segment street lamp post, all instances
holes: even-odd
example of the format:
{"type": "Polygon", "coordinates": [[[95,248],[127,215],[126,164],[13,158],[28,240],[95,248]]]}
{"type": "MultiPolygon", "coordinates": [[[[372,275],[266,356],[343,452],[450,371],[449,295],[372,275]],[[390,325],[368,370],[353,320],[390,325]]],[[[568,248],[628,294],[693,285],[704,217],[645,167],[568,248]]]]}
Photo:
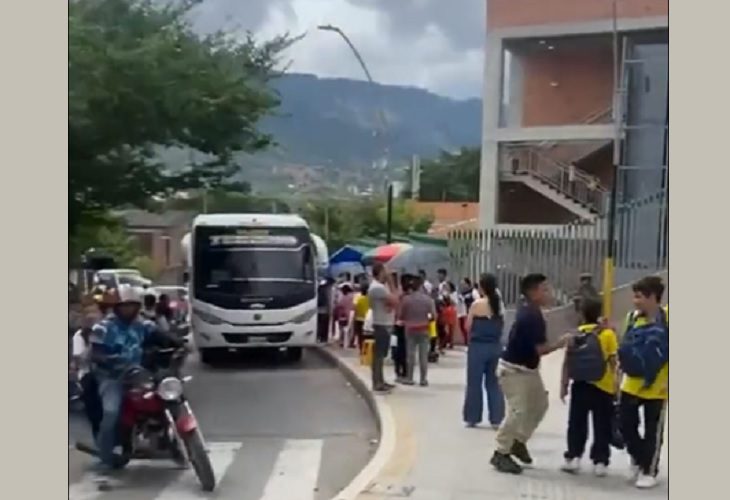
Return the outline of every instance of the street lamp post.
{"type": "MultiPolygon", "coordinates": [[[[336,26],[330,24],[317,26],[319,30],[331,32],[335,33],[343,39],[354,55],[361,67],[369,83],[375,86],[375,82],[363,58],[355,46],[343,30],[336,26]]],[[[386,228],[386,243],[392,243],[392,222],[393,188],[392,184],[388,179],[386,190],[387,215],[386,228]]],[[[376,116],[376,120],[381,130],[375,130],[376,137],[384,135],[387,126],[384,114],[382,109],[378,109],[376,116]]],[[[385,165],[387,169],[387,146],[384,150],[385,165]]]]}

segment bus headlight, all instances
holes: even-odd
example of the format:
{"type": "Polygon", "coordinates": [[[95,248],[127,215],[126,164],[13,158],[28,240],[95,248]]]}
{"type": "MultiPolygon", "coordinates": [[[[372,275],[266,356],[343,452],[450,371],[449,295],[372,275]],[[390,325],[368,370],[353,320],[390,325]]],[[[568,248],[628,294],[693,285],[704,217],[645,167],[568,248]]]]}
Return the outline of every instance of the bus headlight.
{"type": "Polygon", "coordinates": [[[305,323],[310,320],[315,316],[317,312],[316,308],[306,311],[294,317],[291,321],[294,323],[300,324],[305,323]]]}
{"type": "Polygon", "coordinates": [[[223,320],[219,318],[213,314],[209,313],[196,309],[192,312],[197,318],[206,323],[213,325],[218,325],[223,324],[223,320]]]}
{"type": "Polygon", "coordinates": [[[177,377],[167,377],[160,382],[157,389],[157,392],[161,399],[168,401],[173,401],[179,399],[183,392],[183,384],[177,377]]]}

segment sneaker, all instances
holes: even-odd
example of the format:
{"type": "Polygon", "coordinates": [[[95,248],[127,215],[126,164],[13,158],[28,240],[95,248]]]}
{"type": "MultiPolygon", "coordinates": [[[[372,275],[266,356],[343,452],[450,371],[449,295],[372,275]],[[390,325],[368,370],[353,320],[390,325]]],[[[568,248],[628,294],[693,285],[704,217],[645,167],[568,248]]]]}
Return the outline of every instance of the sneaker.
{"type": "Polygon", "coordinates": [[[570,459],[566,458],[565,461],[561,467],[561,470],[564,472],[574,474],[579,472],[580,468],[580,459],[576,458],[572,458],[570,459]]]}
{"type": "Polygon", "coordinates": [[[514,441],[511,451],[511,455],[518,459],[522,464],[530,465],[534,462],[528,451],[525,444],[519,441],[514,441]]]}
{"type": "Polygon", "coordinates": [[[501,453],[495,451],[495,452],[490,462],[493,467],[498,471],[504,473],[513,474],[517,475],[522,473],[523,471],[522,467],[514,461],[510,455],[501,453]]]}
{"type": "Polygon", "coordinates": [[[419,385],[422,387],[427,387],[429,386],[429,382],[426,380],[422,380],[419,385]]]}
{"type": "Polygon", "coordinates": [[[411,386],[415,385],[415,381],[411,379],[404,378],[399,381],[402,385],[411,386]]]}
{"type": "Polygon", "coordinates": [[[635,486],[640,489],[648,489],[656,487],[658,483],[657,478],[651,475],[641,473],[638,477],[636,481],[635,486]]]}
{"type": "Polygon", "coordinates": [[[396,385],[395,385],[388,383],[384,383],[384,385],[388,390],[392,390],[396,388],[396,385]]]}
{"type": "Polygon", "coordinates": [[[635,483],[637,480],[640,474],[640,467],[632,462],[630,465],[630,467],[629,471],[627,475],[627,481],[630,483],[635,483]]]}
{"type": "Polygon", "coordinates": [[[473,422],[466,422],[465,425],[468,428],[476,428],[478,424],[473,422]]]}
{"type": "Polygon", "coordinates": [[[392,391],[392,389],[385,385],[381,386],[375,387],[374,386],[373,391],[375,394],[390,394],[392,391]]]}
{"type": "Polygon", "coordinates": [[[606,464],[600,463],[598,463],[594,465],[594,475],[597,477],[606,477],[608,472],[608,468],[606,464]]]}

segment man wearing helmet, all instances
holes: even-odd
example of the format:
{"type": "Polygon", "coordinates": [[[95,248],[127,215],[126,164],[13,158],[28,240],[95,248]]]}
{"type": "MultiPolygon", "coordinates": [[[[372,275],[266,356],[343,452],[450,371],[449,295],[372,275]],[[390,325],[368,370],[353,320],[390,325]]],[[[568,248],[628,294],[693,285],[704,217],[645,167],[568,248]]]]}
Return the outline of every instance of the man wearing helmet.
{"type": "Polygon", "coordinates": [[[103,413],[97,439],[97,445],[101,462],[100,466],[102,474],[115,467],[114,450],[117,443],[117,427],[123,395],[122,384],[122,376],[129,367],[141,364],[144,345],[149,343],[165,345],[183,346],[181,341],[157,330],[152,322],[144,321],[140,318],[142,299],[140,292],[130,285],[121,285],[116,292],[116,298],[111,309],[111,313],[94,326],[89,336],[92,368],[98,384],[103,413]]]}

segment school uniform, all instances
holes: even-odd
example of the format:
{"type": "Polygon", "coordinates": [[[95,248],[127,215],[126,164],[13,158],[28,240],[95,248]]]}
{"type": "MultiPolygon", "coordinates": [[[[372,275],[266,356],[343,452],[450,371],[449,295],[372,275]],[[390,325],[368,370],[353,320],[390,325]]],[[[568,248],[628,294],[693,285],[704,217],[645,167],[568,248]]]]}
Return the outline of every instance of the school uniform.
{"type": "MultiPolygon", "coordinates": [[[[604,329],[596,333],[606,366],[603,376],[600,380],[593,382],[571,380],[570,392],[569,415],[567,434],[567,449],[564,456],[567,461],[582,458],[587,442],[589,416],[592,422],[592,431],[593,441],[590,451],[590,459],[596,465],[608,466],[610,461],[610,451],[612,432],[612,423],[615,393],[616,388],[615,371],[608,363],[609,358],[616,357],[618,349],[618,342],[616,333],[610,329],[604,329]]],[[[596,324],[584,324],[579,327],[579,333],[589,333],[599,328],[596,324]]]]}
{"type": "MultiPolygon", "coordinates": [[[[668,399],[668,361],[661,369],[653,383],[646,388],[644,378],[624,376],[621,388],[620,401],[621,431],[634,466],[638,468],[637,472],[647,476],[657,477],[659,468],[659,462],[663,441],[668,399]],[[644,433],[642,437],[639,433],[639,428],[642,420],[644,425],[644,433]],[[643,418],[639,415],[643,411],[643,418]]],[[[640,316],[630,325],[631,319],[627,320],[627,327],[641,327],[648,323],[647,318],[640,316]]],[[[668,325],[668,307],[664,307],[666,319],[668,325]]]]}

